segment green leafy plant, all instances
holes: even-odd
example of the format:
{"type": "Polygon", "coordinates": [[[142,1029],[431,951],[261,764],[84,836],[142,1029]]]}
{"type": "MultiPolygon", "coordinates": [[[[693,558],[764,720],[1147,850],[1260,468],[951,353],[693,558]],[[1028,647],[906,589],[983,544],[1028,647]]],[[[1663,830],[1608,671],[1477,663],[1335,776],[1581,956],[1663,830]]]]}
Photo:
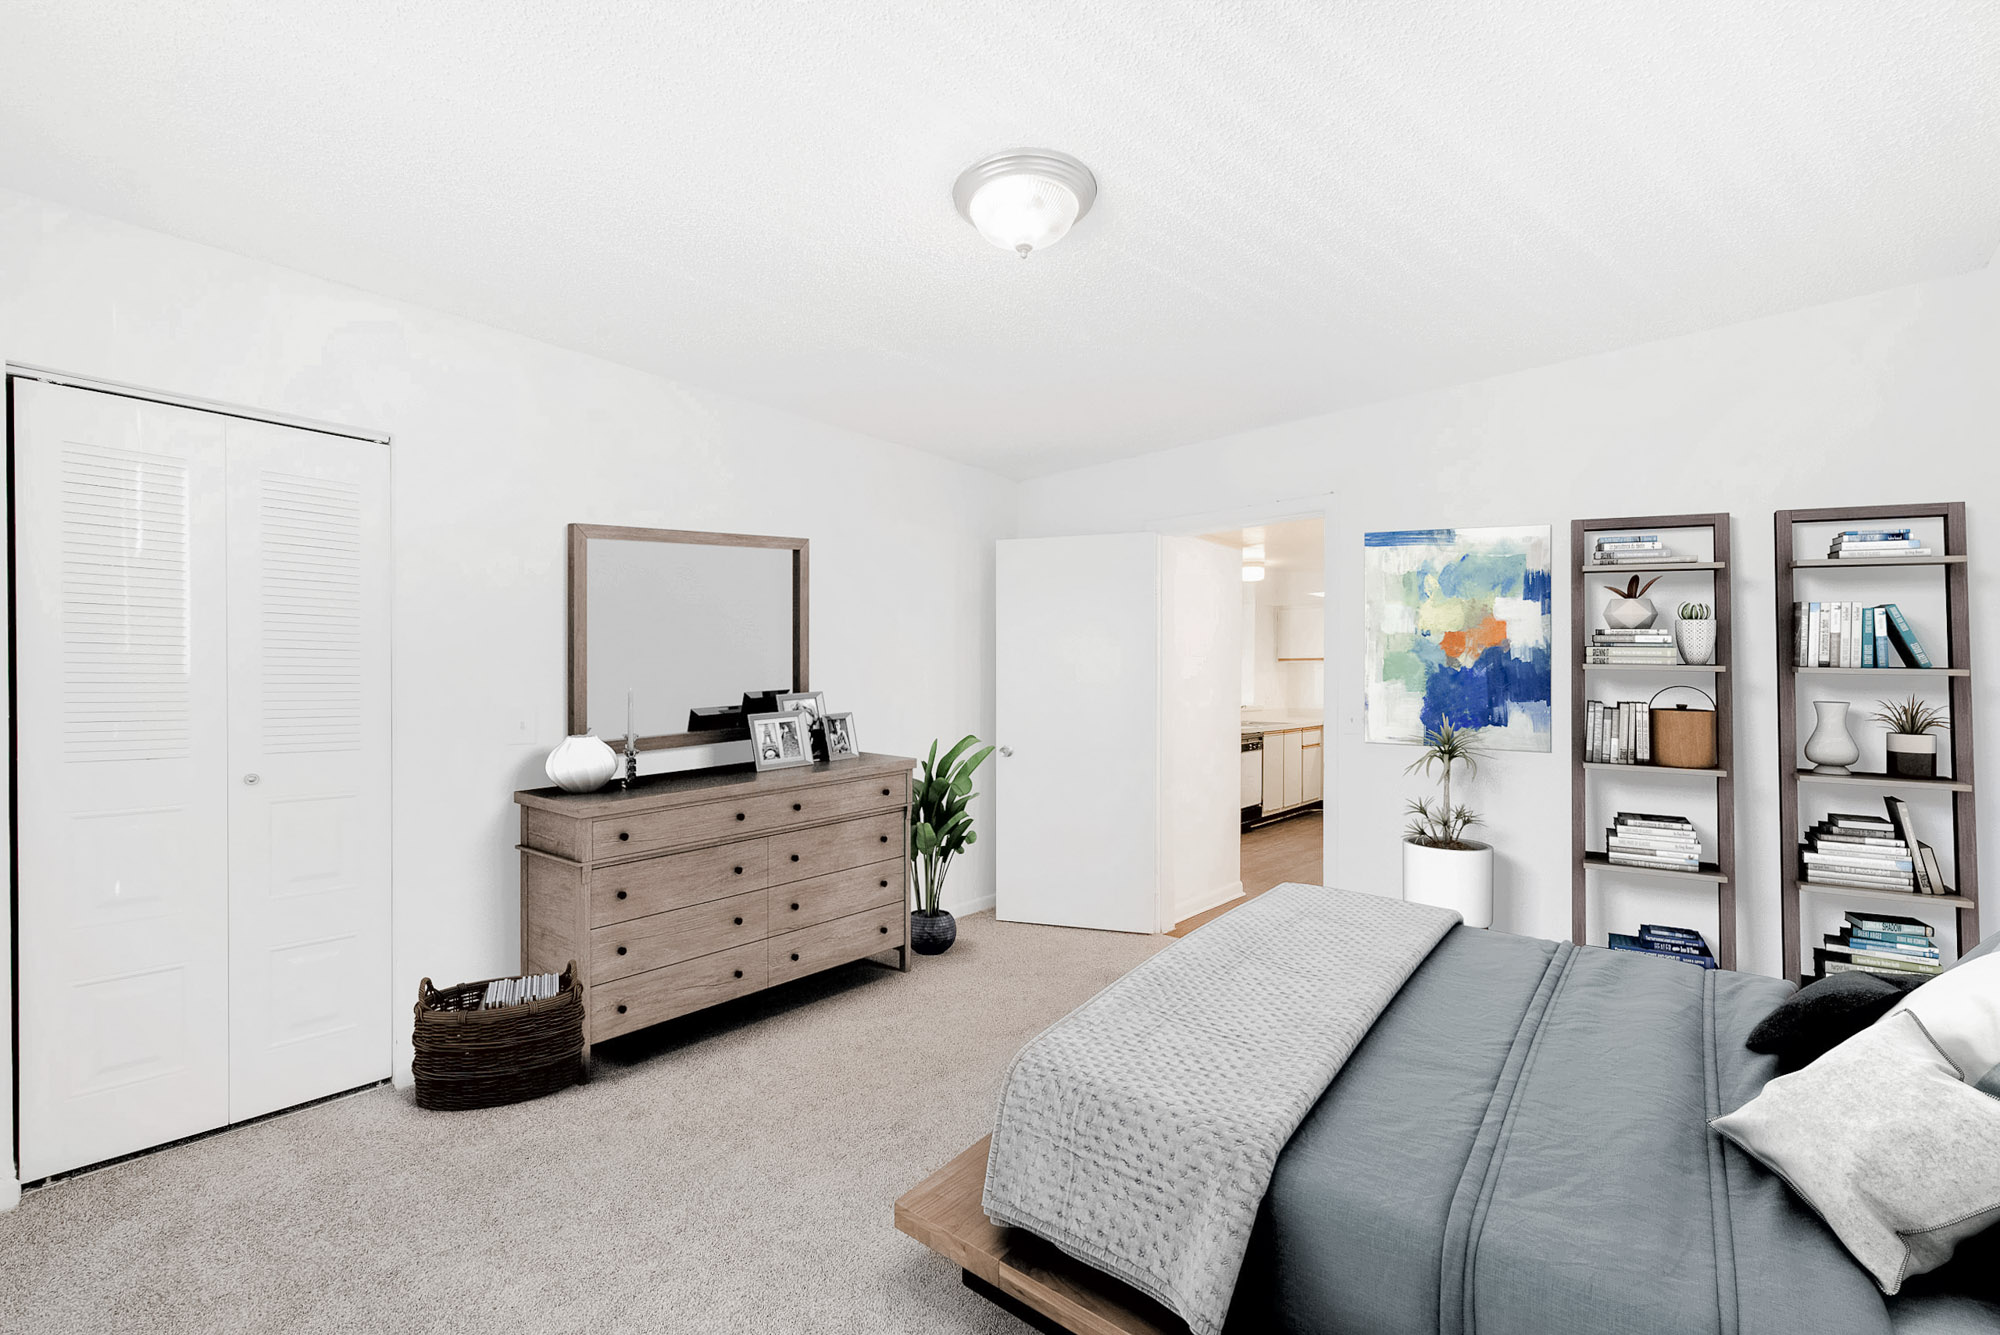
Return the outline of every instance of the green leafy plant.
{"type": "Polygon", "coordinates": [[[1908,700],[1900,702],[1877,700],[1879,708],[1872,717],[1887,727],[1891,732],[1917,736],[1948,725],[1948,710],[1925,703],[1913,694],[1908,700]]]}
{"type": "Polygon", "coordinates": [[[1639,576],[1635,574],[1629,577],[1629,583],[1624,587],[1608,585],[1602,587],[1616,596],[1629,599],[1641,598],[1663,576],[1656,576],[1641,586],[1639,576]]]}
{"type": "Polygon", "coordinates": [[[1713,608],[1706,603],[1691,602],[1682,604],[1679,608],[1677,613],[1678,619],[1696,621],[1709,620],[1713,618],[1713,608]]]}
{"type": "Polygon", "coordinates": [[[1426,734],[1425,748],[1404,772],[1429,776],[1434,769],[1441,769],[1441,794],[1437,800],[1414,798],[1407,803],[1406,814],[1411,818],[1404,835],[1409,841],[1431,847],[1464,851],[1470,847],[1463,837],[1468,829],[1484,821],[1464,805],[1453,806],[1451,796],[1454,769],[1463,769],[1466,778],[1476,776],[1479,760],[1488,755],[1474,730],[1457,729],[1447,720],[1426,734]]]}
{"type": "Polygon", "coordinates": [[[916,782],[911,809],[910,847],[918,911],[933,916],[939,911],[939,900],[952,859],[977,840],[968,803],[976,794],[972,788],[972,775],[996,748],[989,746],[967,754],[980,740],[974,735],[966,735],[939,760],[936,740],[916,782]]]}

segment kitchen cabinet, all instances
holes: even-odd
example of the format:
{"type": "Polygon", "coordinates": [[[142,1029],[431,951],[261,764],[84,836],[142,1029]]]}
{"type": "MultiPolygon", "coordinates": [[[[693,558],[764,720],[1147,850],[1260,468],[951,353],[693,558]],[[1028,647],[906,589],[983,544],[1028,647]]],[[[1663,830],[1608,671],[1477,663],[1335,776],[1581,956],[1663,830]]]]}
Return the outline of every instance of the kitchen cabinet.
{"type": "Polygon", "coordinates": [[[1303,799],[1307,802],[1320,801],[1323,797],[1323,763],[1324,751],[1321,730],[1306,730],[1302,749],[1303,767],[1303,799]]]}
{"type": "Polygon", "coordinates": [[[1281,661],[1322,661],[1325,613],[1323,605],[1309,606],[1281,606],[1276,609],[1275,637],[1276,657],[1281,661]]]}
{"type": "Polygon", "coordinates": [[[1245,795],[1256,774],[1248,767],[1255,762],[1261,771],[1261,810],[1265,816],[1277,814],[1323,800],[1323,727],[1315,726],[1269,727],[1262,732],[1262,752],[1246,751],[1245,795]]]}
{"type": "Polygon", "coordinates": [[[1293,730],[1282,733],[1282,806],[1287,809],[1300,805],[1304,801],[1303,730],[1293,730]]]}
{"type": "Polygon", "coordinates": [[[1268,731],[1264,735],[1264,745],[1262,753],[1262,810],[1266,815],[1282,808],[1283,774],[1283,733],[1268,731]]]}

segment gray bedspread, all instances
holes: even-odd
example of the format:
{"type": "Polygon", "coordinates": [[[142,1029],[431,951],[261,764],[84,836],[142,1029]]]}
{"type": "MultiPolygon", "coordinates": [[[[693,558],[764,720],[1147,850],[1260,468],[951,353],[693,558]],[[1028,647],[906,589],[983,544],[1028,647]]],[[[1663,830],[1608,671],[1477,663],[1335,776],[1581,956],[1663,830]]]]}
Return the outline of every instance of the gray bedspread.
{"type": "Polygon", "coordinates": [[[983,1208],[997,1222],[1029,1229],[1077,1257],[1132,1284],[1181,1315],[1197,1335],[1220,1331],[1274,1165],[1295,1130],[1404,981],[1458,919],[1456,913],[1392,899],[1288,884],[1267,892],[1138,967],[1025,1046],[1004,1079],[988,1165],[983,1208]]]}
{"type": "Polygon", "coordinates": [[[1278,1160],[1228,1323],[1232,1335],[1786,1335],[1890,1335],[1891,1331],[1991,1330],[1992,1307],[1953,1295],[1912,1306],[1905,1324],[1817,1218],[1773,1175],[1707,1130],[1707,1118],[1745,1103],[1774,1072],[1771,1062],[1744,1049],[1746,1032],[1791,990],[1780,980],[1462,928],[1448,935],[1383,1014],[1278,1160]]]}

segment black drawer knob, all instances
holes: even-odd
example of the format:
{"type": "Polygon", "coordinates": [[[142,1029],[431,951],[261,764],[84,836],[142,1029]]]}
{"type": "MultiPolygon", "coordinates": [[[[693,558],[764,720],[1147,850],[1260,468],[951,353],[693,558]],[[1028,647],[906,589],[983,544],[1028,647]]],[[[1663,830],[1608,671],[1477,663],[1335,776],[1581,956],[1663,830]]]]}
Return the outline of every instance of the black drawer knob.
{"type": "Polygon", "coordinates": [[[616,892],[616,898],[621,901],[627,899],[627,891],[621,890],[616,892]]]}
{"type": "Polygon", "coordinates": [[[799,911],[800,905],[795,902],[790,905],[790,909],[793,911],[799,911]]]}
{"type": "Polygon", "coordinates": [[[739,969],[734,971],[734,977],[738,979],[743,978],[743,971],[739,969]]]}
{"type": "Polygon", "coordinates": [[[891,794],[891,789],[886,787],[882,789],[882,795],[887,796],[891,794]]]}
{"type": "Polygon", "coordinates": [[[739,916],[734,918],[734,925],[743,925],[743,919],[739,916]]]}
{"type": "Polygon", "coordinates": [[[883,934],[887,934],[889,930],[887,926],[880,926],[880,932],[883,934]]]}
{"type": "Polygon", "coordinates": [[[797,812],[802,810],[802,804],[798,803],[792,804],[792,809],[797,812]]]}
{"type": "Polygon", "coordinates": [[[790,861],[795,863],[800,860],[800,855],[796,854],[790,855],[790,861]]]}
{"type": "Polygon", "coordinates": [[[627,1006],[623,1004],[619,1004],[616,1009],[618,1014],[623,1014],[627,1012],[627,1006]]]}
{"type": "Polygon", "coordinates": [[[621,831],[618,836],[619,841],[628,841],[630,837],[629,832],[625,832],[621,831]]]}
{"type": "Polygon", "coordinates": [[[887,887],[889,883],[886,879],[882,879],[879,883],[880,887],[885,888],[887,887]]]}
{"type": "Polygon", "coordinates": [[[795,962],[799,960],[799,955],[795,952],[790,955],[790,959],[795,962]]]}
{"type": "Polygon", "coordinates": [[[880,841],[885,844],[890,841],[888,835],[882,835],[880,841]]]}
{"type": "Polygon", "coordinates": [[[738,812],[734,818],[740,822],[746,820],[746,813],[742,812],[738,812]]]}
{"type": "Polygon", "coordinates": [[[620,946],[615,949],[618,956],[623,956],[627,954],[627,947],[623,946],[620,946]]]}
{"type": "Polygon", "coordinates": [[[733,873],[737,875],[742,875],[745,869],[741,866],[735,866],[733,869],[733,873]]]}

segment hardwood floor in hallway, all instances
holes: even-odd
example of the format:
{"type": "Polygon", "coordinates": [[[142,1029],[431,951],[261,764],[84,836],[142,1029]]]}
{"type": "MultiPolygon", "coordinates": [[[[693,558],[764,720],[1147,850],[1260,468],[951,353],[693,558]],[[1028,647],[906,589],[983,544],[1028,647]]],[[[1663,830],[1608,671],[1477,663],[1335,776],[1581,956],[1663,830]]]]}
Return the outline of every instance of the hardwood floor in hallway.
{"type": "Polygon", "coordinates": [[[1290,882],[1321,884],[1323,871],[1323,812],[1316,811],[1252,830],[1242,836],[1241,869],[1245,895],[1178,923],[1168,936],[1181,937],[1278,884],[1290,882]]]}

